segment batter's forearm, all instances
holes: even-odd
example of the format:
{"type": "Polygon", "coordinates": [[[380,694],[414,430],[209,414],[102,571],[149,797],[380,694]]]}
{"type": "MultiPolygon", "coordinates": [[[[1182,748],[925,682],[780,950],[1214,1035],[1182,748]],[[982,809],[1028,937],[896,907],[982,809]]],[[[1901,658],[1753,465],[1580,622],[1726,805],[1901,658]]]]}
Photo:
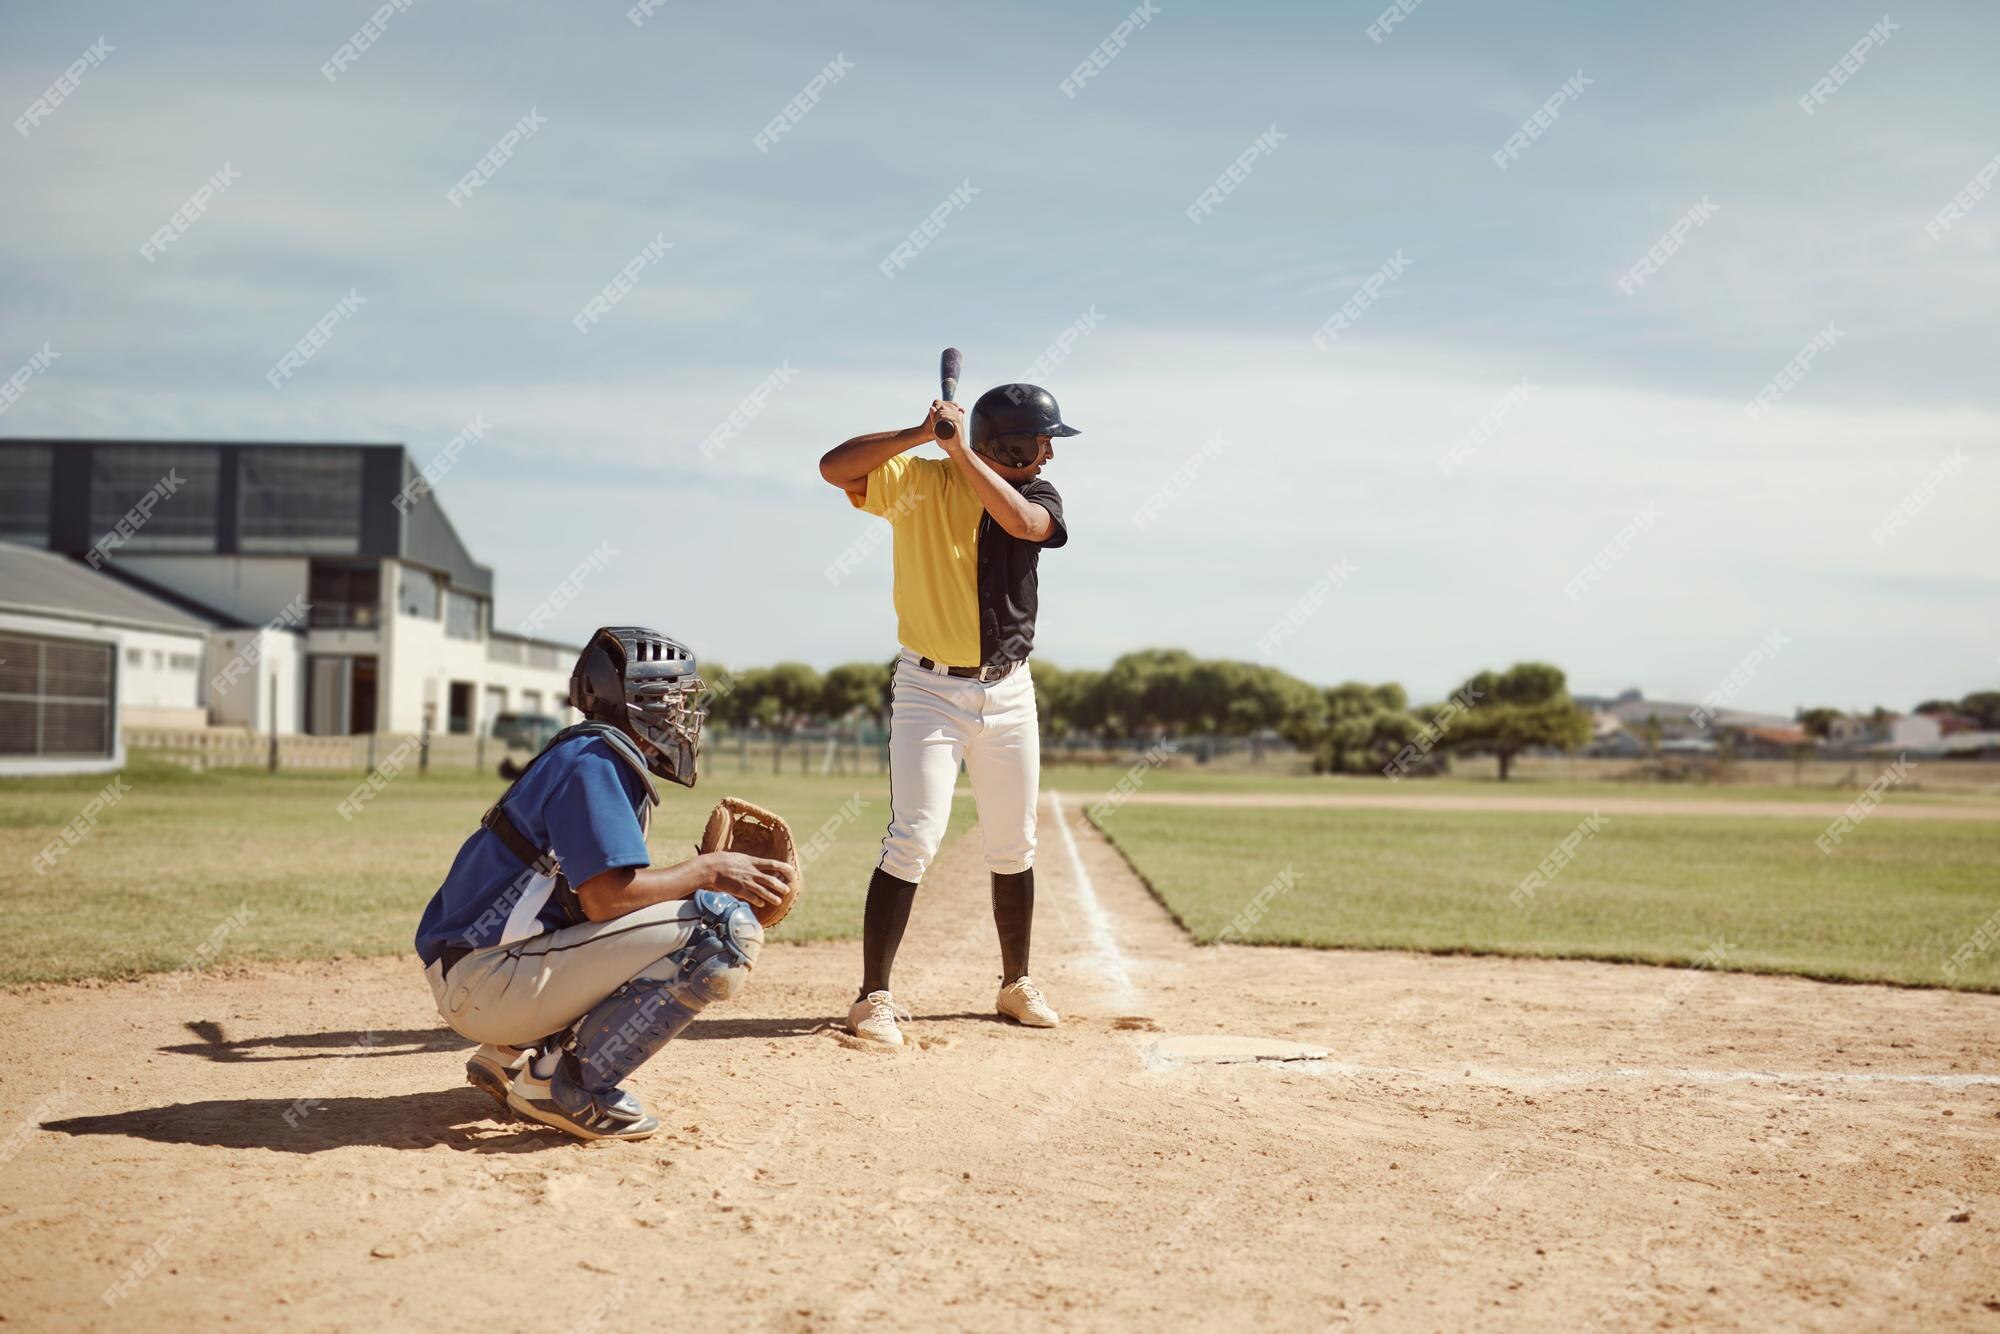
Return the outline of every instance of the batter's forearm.
{"type": "Polygon", "coordinates": [[[965,448],[948,449],[955,463],[971,485],[988,514],[1010,535],[1026,541],[1042,541],[1048,537],[1054,525],[1046,508],[1027,499],[988,467],[980,456],[965,448]]]}
{"type": "Polygon", "coordinates": [[[866,434],[855,437],[827,452],[820,461],[820,471],[824,480],[843,489],[850,489],[863,482],[872,471],[890,459],[924,443],[930,438],[920,426],[866,434]]]}

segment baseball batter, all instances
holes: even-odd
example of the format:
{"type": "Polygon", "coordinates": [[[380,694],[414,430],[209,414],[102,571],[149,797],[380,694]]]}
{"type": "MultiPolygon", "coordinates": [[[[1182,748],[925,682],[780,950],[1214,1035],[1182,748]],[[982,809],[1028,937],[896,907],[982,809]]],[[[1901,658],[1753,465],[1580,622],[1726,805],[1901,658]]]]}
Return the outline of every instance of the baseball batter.
{"type": "Polygon", "coordinates": [[[1046,389],[1015,383],[982,394],[967,419],[962,405],[940,398],[920,426],[859,436],[826,453],[819,467],[824,480],[846,491],[851,504],[893,524],[894,597],[902,653],[895,669],[890,731],[891,818],[865,902],[862,983],[847,1020],[854,1036],[890,1047],[903,1044],[889,978],[917,888],[941,841],[961,760],[968,773],[982,829],[1002,961],[998,1013],[1028,1027],[1055,1027],[1059,1016],[1029,976],[1039,771],[1038,718],[1028,660],[1035,636],[1038,555],[1068,541],[1060,495],[1040,473],[1054,457],[1052,439],[1076,434],[1046,389]],[[947,457],[915,457],[910,451],[936,440],[947,457]]]}
{"type": "Polygon", "coordinates": [[[621,1083],[686,1027],[706,1004],[735,995],[758,956],[764,934],[751,903],[777,904],[796,880],[790,863],[731,852],[709,852],[667,867],[652,867],[645,836],[652,807],[660,802],[653,777],[693,787],[701,716],[692,703],[703,689],[692,651],[652,630],[600,628],[582,654],[572,675],[568,702],[589,720],[556,735],[468,838],[423,915],[414,941],[441,1016],[459,1034],[481,1045],[467,1064],[467,1079],[512,1111],[584,1139],[638,1139],[654,1133],[659,1123],[621,1083]]]}

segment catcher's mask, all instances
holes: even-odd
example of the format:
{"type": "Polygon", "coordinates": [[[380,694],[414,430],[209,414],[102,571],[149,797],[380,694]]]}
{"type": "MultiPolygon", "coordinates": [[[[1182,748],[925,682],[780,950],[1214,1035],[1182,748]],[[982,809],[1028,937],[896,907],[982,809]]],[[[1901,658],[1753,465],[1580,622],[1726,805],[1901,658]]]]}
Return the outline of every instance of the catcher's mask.
{"type": "Polygon", "coordinates": [[[1066,437],[1081,433],[1063,422],[1055,399],[1044,387],[1019,383],[999,386],[981,395],[970,413],[970,442],[974,451],[1004,466],[1025,467],[1034,463],[1040,452],[1039,437],[1066,437]]]}
{"type": "Polygon", "coordinates": [[[702,715],[694,709],[694,700],[706,687],[697,674],[695,654],[689,648],[650,629],[638,627],[604,627],[595,632],[577,662],[570,681],[568,703],[590,719],[611,723],[635,737],[652,773],[689,788],[696,784],[696,759],[702,715]]]}

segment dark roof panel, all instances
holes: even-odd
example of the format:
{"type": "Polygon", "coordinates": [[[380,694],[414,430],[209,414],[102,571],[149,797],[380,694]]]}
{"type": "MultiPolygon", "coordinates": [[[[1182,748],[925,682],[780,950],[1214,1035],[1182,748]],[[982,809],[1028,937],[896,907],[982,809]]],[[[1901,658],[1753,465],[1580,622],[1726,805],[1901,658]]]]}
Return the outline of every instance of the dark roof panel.
{"type": "Polygon", "coordinates": [[[421,489],[399,505],[398,498],[420,474],[404,445],[99,439],[24,438],[0,440],[0,451],[48,450],[51,470],[49,544],[52,550],[81,557],[98,537],[89,508],[93,454],[100,447],[144,446],[156,451],[178,449],[215,456],[219,473],[215,490],[218,508],[214,551],[219,554],[326,556],[328,546],[302,538],[296,552],[267,536],[253,548],[240,530],[236,508],[241,491],[243,453],[254,450],[338,451],[361,455],[362,473],[358,514],[353,515],[356,556],[403,559],[439,571],[459,590],[492,598],[493,570],[474,560],[455,530],[436,495],[421,489]]]}

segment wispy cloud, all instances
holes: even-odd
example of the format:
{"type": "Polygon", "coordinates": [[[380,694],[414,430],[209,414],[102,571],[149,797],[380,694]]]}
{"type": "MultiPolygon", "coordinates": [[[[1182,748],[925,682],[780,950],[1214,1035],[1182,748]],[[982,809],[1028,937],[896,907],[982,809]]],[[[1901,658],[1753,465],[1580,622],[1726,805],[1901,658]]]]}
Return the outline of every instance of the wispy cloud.
{"type": "Polygon", "coordinates": [[[1969,129],[2000,107],[1987,67],[2000,16],[1969,4],[1928,12],[1818,116],[1798,113],[1796,80],[1853,40],[1849,16],[1751,13],[1711,0],[1677,11],[1703,59],[1662,58],[1658,29],[1619,7],[1552,18],[1432,5],[1376,44],[1353,14],[1300,7],[1162,11],[1077,98],[1056,83],[1105,34],[1109,13],[1028,4],[988,35],[982,62],[938,62],[929,10],[909,0],[851,13],[662,7],[636,29],[623,13],[489,5],[477,20],[414,4],[333,84],[318,69],[359,22],[353,13],[240,6],[213,17],[107,0],[13,15],[0,63],[0,105],[26,106],[102,30],[118,50],[32,138],[0,137],[12,211],[0,237],[0,361],[17,366],[47,341],[64,354],[4,418],[6,432],[404,441],[428,458],[479,412],[495,427],[437,489],[474,551],[496,563],[503,625],[632,513],[760,589],[756,617],[664,585],[642,559],[616,561],[551,627],[564,635],[641,612],[732,658],[880,656],[893,636],[884,560],[827,594],[821,572],[862,522],[812,472],[816,455],[848,434],[915,422],[930,397],[937,348],[965,347],[968,390],[1016,375],[1086,306],[1115,314],[1047,375],[1083,436],[1063,443],[1056,466],[1076,541],[1046,561],[1043,646],[1052,658],[1091,663],[1143,642],[1192,642],[1245,657],[1303,587],[1343,556],[1369,571],[1282,645],[1279,663],[1316,679],[1396,678],[1436,695],[1477,665],[1533,655],[1565,663],[1582,685],[1701,692],[1730,653],[1780,620],[1799,640],[1756,684],[1771,708],[1805,697],[1898,702],[1990,684],[1992,590],[2000,415],[1986,326],[2000,275],[2000,205],[1989,202],[1938,239],[1923,226],[1995,149],[1969,129]],[[1689,525],[1636,548],[1584,609],[1559,590],[1604,534],[1652,499],[1689,525]],[[1887,550],[1865,536],[1923,463],[1963,446],[1972,463],[1887,550]],[[1830,317],[1850,336],[1764,423],[1746,423],[1740,406],[1830,317]],[[1187,225],[1189,196],[1273,123],[1284,150],[1199,228],[1187,225]],[[279,395],[261,377],[339,292],[370,303],[279,395]],[[1140,532],[1126,519],[1166,472],[1219,432],[1235,443],[1188,497],[1140,532]],[[1486,156],[1576,67],[1598,82],[1506,173],[1486,156]],[[1726,204],[1633,301],[1615,281],[1695,198],[1726,204]],[[1420,261],[1325,354],[1303,337],[1393,253],[1420,261]],[[750,139],[836,50],[855,64],[776,152],[759,154],[750,139]],[[529,104],[549,120],[464,210],[443,195],[529,104]],[[243,178],[154,265],[137,248],[221,161],[243,178]],[[1435,461],[1524,376],[1537,394],[1460,476],[1440,477],[1435,461]],[[674,245],[587,339],[569,321],[648,237],[674,245]],[[982,193],[891,283],[875,265],[969,174],[982,193]],[[712,458],[700,444],[777,365],[797,372],[712,458]]]}

